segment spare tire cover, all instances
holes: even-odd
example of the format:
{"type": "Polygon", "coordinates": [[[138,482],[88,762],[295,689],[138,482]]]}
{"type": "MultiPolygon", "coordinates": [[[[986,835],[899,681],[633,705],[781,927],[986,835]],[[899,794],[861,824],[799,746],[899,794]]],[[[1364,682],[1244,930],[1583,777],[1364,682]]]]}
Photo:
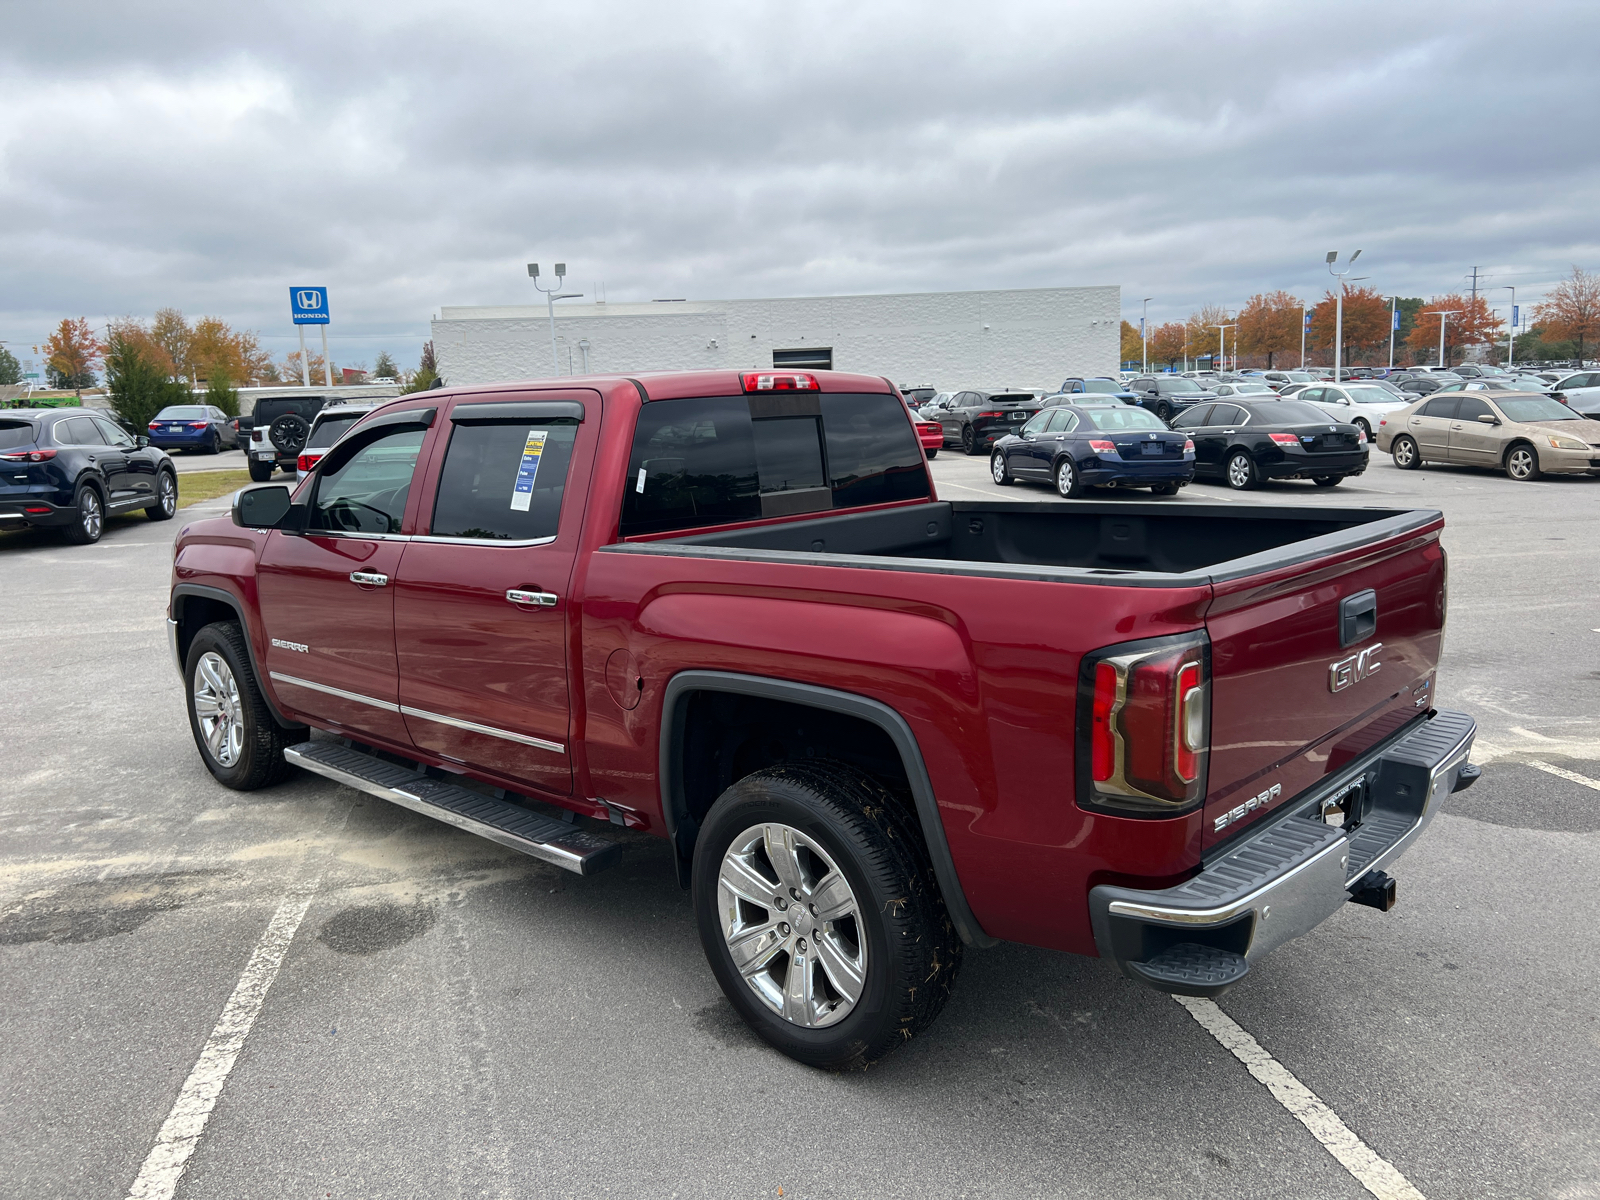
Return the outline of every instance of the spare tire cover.
{"type": "Polygon", "coordinates": [[[303,448],[309,433],[309,424],[300,415],[288,413],[277,417],[269,426],[268,435],[272,443],[281,453],[298,455],[303,448]]]}

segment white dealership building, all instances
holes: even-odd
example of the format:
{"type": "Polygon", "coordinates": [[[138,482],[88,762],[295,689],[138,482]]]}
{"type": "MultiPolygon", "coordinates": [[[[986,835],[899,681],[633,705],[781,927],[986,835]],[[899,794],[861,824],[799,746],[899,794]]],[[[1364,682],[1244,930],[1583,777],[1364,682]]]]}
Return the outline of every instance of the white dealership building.
{"type": "Polygon", "coordinates": [[[1070,375],[1109,375],[1119,366],[1121,306],[1119,286],[707,301],[678,300],[641,303],[556,303],[555,360],[546,305],[442,307],[431,328],[440,373],[451,386],[587,373],[633,373],[661,369],[716,369],[827,368],[881,375],[905,386],[1053,387],[1070,375]]]}

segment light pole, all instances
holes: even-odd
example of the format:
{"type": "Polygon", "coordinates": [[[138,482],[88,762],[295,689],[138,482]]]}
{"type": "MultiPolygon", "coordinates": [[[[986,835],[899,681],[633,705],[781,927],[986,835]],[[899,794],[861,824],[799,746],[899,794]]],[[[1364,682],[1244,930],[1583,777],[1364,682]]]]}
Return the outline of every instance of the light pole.
{"type": "Polygon", "coordinates": [[[1303,372],[1305,366],[1306,336],[1310,321],[1308,306],[1302,303],[1302,332],[1300,352],[1300,368],[1303,372]]]}
{"type": "Polygon", "coordinates": [[[1219,363],[1225,359],[1225,330],[1231,328],[1237,329],[1237,324],[1228,324],[1224,325],[1214,325],[1211,327],[1219,329],[1219,363]]]}
{"type": "Polygon", "coordinates": [[[1338,257],[1338,252],[1327,252],[1326,261],[1329,271],[1340,282],[1336,297],[1336,326],[1334,344],[1334,382],[1338,383],[1341,379],[1342,323],[1342,301],[1344,286],[1344,277],[1362,252],[1358,250],[1351,254],[1346,263],[1346,269],[1342,272],[1333,270],[1338,257]]]}
{"type": "Polygon", "coordinates": [[[1142,374],[1148,374],[1148,344],[1147,321],[1147,307],[1150,296],[1142,299],[1141,327],[1142,355],[1142,374]]]}
{"type": "Polygon", "coordinates": [[[1515,287],[1511,285],[1499,285],[1502,289],[1511,291],[1511,318],[1508,328],[1508,356],[1506,364],[1508,370],[1513,368],[1514,356],[1514,338],[1518,312],[1515,299],[1515,287]]]}
{"type": "Polygon", "coordinates": [[[1436,313],[1441,319],[1439,350],[1439,359],[1438,368],[1443,369],[1445,365],[1445,334],[1446,320],[1449,315],[1458,315],[1466,310],[1449,310],[1436,313]]]}
{"type": "Polygon", "coordinates": [[[550,329],[553,367],[556,377],[561,375],[557,345],[553,305],[556,300],[581,297],[583,293],[566,293],[560,292],[565,272],[565,263],[555,263],[556,284],[550,289],[546,289],[539,285],[539,265],[535,263],[528,263],[528,275],[534,279],[536,289],[547,295],[550,329]]]}
{"type": "Polygon", "coordinates": [[[1397,296],[1391,296],[1391,330],[1389,342],[1389,369],[1392,373],[1394,366],[1394,353],[1395,335],[1398,327],[1397,296]]]}

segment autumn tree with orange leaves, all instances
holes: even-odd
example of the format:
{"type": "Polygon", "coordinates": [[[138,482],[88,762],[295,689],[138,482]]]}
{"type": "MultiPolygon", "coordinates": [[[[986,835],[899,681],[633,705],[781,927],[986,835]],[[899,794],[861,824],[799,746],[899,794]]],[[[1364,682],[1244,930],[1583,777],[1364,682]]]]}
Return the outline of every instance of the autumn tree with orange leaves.
{"type": "Polygon", "coordinates": [[[1149,331],[1148,350],[1150,362],[1165,362],[1169,366],[1175,366],[1183,357],[1185,352],[1186,328],[1182,322],[1169,322],[1149,331]]]}
{"type": "Polygon", "coordinates": [[[1267,369],[1273,369],[1275,354],[1299,351],[1302,323],[1302,304],[1298,298],[1282,290],[1254,295],[1238,313],[1238,348],[1243,355],[1265,355],[1267,369]]]}
{"type": "Polygon", "coordinates": [[[1504,328],[1504,321],[1493,313],[1484,297],[1468,297],[1457,293],[1433,298],[1417,312],[1414,327],[1406,340],[1418,363],[1436,360],[1440,336],[1440,313],[1450,313],[1444,320],[1444,366],[1448,367],[1456,362],[1458,352],[1465,347],[1497,341],[1504,328]]]}
{"type": "Polygon", "coordinates": [[[102,348],[86,318],[63,318],[56,330],[47,341],[45,349],[52,385],[64,389],[71,389],[80,394],[83,388],[93,386],[95,382],[94,367],[102,355],[102,348]]]}
{"type": "Polygon", "coordinates": [[[1578,365],[1583,364],[1585,343],[1600,341],[1600,275],[1589,273],[1574,265],[1571,275],[1551,290],[1544,302],[1535,307],[1534,320],[1543,327],[1543,336],[1549,340],[1576,342],[1578,365]]]}
{"type": "MultiPolygon", "coordinates": [[[[1368,356],[1380,346],[1386,349],[1391,325],[1390,309],[1386,297],[1370,287],[1346,287],[1343,308],[1343,347],[1340,357],[1342,365],[1349,365],[1360,356],[1368,356]]],[[[1330,364],[1338,318],[1335,293],[1328,291],[1312,311],[1312,322],[1308,337],[1309,344],[1328,352],[1330,364]]]]}

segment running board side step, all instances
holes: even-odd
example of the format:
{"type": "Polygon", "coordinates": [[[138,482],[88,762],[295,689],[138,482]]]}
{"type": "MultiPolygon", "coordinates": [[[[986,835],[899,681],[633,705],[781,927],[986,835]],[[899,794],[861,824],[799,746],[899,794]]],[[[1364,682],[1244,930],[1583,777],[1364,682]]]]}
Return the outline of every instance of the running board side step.
{"type": "Polygon", "coordinates": [[[451,783],[438,780],[338,743],[308,741],[286,748],[283,755],[289,763],[580,875],[592,875],[612,865],[620,855],[621,845],[565,823],[451,783]]]}

